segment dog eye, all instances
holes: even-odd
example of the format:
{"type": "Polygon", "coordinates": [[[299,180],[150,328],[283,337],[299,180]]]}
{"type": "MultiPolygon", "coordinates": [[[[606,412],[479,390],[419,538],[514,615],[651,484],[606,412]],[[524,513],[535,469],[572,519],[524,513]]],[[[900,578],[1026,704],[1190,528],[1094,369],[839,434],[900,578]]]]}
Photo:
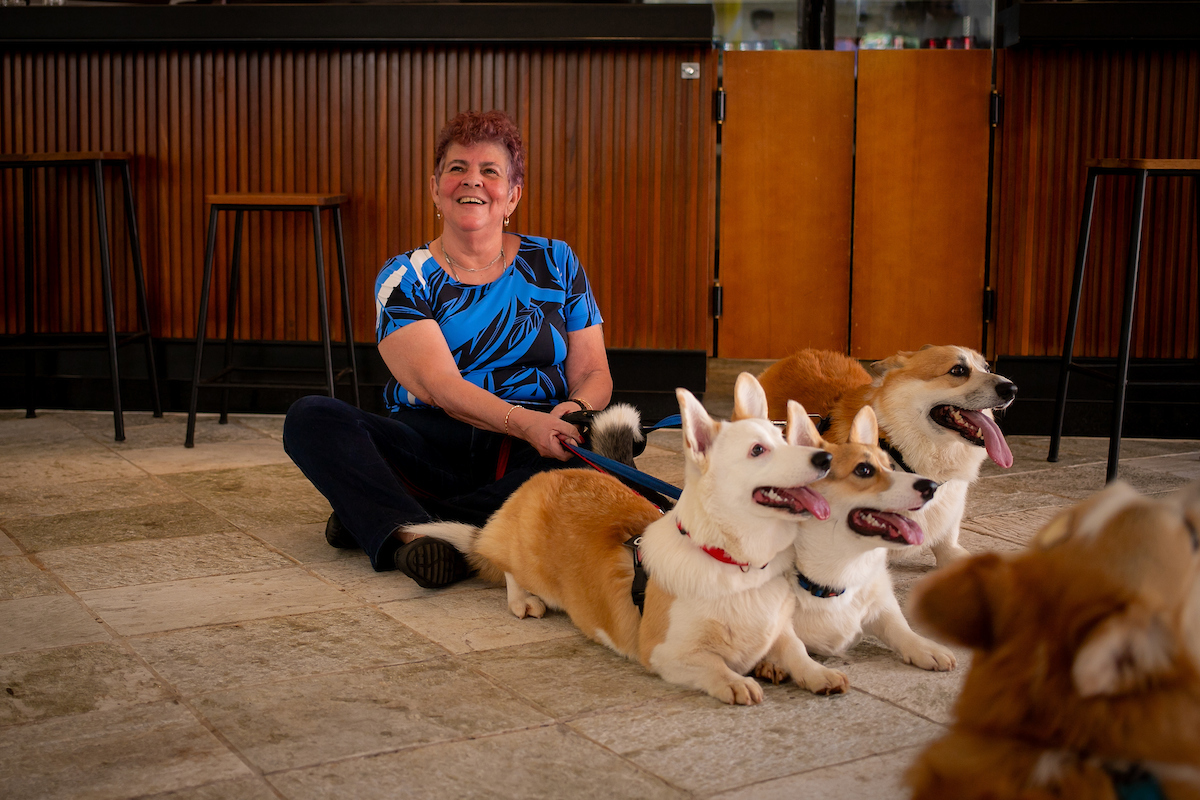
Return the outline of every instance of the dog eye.
{"type": "Polygon", "coordinates": [[[958,377],[965,377],[969,375],[969,370],[965,365],[958,364],[949,369],[949,374],[958,377]]]}
{"type": "Polygon", "coordinates": [[[871,464],[863,462],[857,465],[854,471],[855,475],[860,478],[870,478],[875,474],[876,470],[871,464]]]}
{"type": "Polygon", "coordinates": [[[749,454],[751,458],[756,458],[762,455],[767,452],[766,448],[759,444],[755,444],[751,449],[749,454]]]}

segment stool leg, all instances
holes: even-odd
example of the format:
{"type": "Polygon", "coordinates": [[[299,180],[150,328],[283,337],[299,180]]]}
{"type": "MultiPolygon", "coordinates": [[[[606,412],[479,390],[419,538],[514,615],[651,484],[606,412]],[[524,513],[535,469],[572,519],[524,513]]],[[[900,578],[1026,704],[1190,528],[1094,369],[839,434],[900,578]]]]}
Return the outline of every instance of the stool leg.
{"type": "Polygon", "coordinates": [[[1139,264],[1145,188],[1148,173],[1145,169],[1137,171],[1131,227],[1125,290],[1114,396],[1113,417],[1108,458],[1106,481],[1110,482],[1117,477],[1123,419],[1124,405],[1128,380],[1128,367],[1130,356],[1132,326],[1139,264]]]}
{"type": "Polygon", "coordinates": [[[100,242],[104,312],[107,332],[110,367],[113,390],[115,441],[124,441],[123,413],[121,405],[113,297],[112,276],[104,194],[102,163],[98,158],[93,164],[93,172],[97,209],[97,220],[100,242]]]}
{"type": "Polygon", "coordinates": [[[320,206],[311,206],[316,254],[316,265],[318,289],[319,317],[324,355],[328,396],[335,397],[328,315],[322,244],[320,212],[320,206]]]}
{"type": "Polygon", "coordinates": [[[1048,458],[1049,463],[1058,461],[1064,419],[1068,385],[1076,333],[1086,259],[1090,237],[1097,173],[1089,168],[1087,176],[1083,208],[1068,312],[1068,318],[1064,335],[1062,355],[1048,458]]]}
{"type": "Polygon", "coordinates": [[[127,224],[131,245],[138,307],[142,328],[145,332],[145,345],[148,373],[151,386],[153,410],[153,417],[161,418],[163,414],[156,367],[148,306],[146,285],[132,189],[131,172],[128,161],[121,161],[121,175],[124,189],[127,224]]]}
{"type": "Polygon", "coordinates": [[[185,447],[193,447],[199,385],[201,373],[203,345],[204,341],[215,246],[218,207],[210,207],[210,216],[205,255],[204,273],[202,281],[202,293],[197,325],[195,362],[189,406],[189,411],[185,447]]]}
{"type": "MultiPolygon", "coordinates": [[[[227,321],[223,372],[227,372],[232,364],[232,349],[233,337],[236,321],[236,311],[240,280],[240,253],[241,249],[244,211],[238,208],[235,213],[235,226],[227,302],[227,321]]],[[[220,410],[219,424],[228,424],[228,410],[229,388],[223,388],[220,410]]]]}
{"type": "Polygon", "coordinates": [[[355,350],[346,264],[345,260],[340,206],[334,206],[332,211],[341,288],[344,325],[355,407],[361,407],[358,374],[356,365],[355,350]]]}
{"type": "MultiPolygon", "coordinates": [[[[22,170],[24,217],[23,221],[25,249],[24,257],[25,277],[24,293],[25,307],[25,333],[28,340],[26,344],[32,344],[35,330],[35,302],[33,204],[33,182],[32,169],[25,166],[22,170]]],[[[25,418],[35,418],[36,353],[31,349],[26,351],[26,364],[25,387],[27,412],[25,418]]]]}

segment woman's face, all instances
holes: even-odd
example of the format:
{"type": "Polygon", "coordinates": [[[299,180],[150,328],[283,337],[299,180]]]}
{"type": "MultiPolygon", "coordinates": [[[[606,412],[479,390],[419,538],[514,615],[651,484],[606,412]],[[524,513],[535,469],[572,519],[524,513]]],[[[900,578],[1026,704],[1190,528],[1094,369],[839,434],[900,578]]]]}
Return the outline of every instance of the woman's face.
{"type": "Polygon", "coordinates": [[[521,195],[521,186],[510,186],[508,149],[496,142],[482,142],[467,146],[452,142],[447,149],[441,175],[431,176],[430,185],[433,202],[440,209],[446,224],[464,231],[483,230],[493,226],[502,230],[504,220],[515,210],[521,195]]]}

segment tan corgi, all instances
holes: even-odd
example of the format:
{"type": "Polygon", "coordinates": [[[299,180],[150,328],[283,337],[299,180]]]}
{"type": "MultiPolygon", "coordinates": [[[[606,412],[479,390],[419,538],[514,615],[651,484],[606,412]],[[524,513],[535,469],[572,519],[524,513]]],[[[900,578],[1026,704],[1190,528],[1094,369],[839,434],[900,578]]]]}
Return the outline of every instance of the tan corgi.
{"type": "MultiPolygon", "coordinates": [[[[933,499],[939,485],[927,478],[890,469],[888,455],[879,447],[876,420],[870,406],[863,406],[854,418],[847,443],[821,445],[834,455],[829,474],[812,486],[830,503],[830,515],[826,520],[806,519],[794,544],[796,577],[791,586],[798,596],[793,628],[811,653],[840,657],[866,633],[874,635],[898,653],[904,661],[928,670],[950,670],[957,664],[954,654],[947,648],[913,632],[900,609],[887,568],[888,551],[922,545],[924,535],[919,525],[909,516],[933,499]]],[[[756,668],[757,676],[777,680],[780,676],[776,665],[765,663],[756,668]]]]}
{"type": "Polygon", "coordinates": [[[1200,798],[1200,482],[1164,498],[1145,497],[1118,481],[1086,501],[1052,519],[1026,551],[1011,555],[983,554],[927,576],[915,588],[909,605],[917,620],[942,637],[973,649],[972,664],[955,708],[956,718],[949,733],[921,753],[906,777],[916,800],[1047,798],[1200,798]]]}
{"type": "Polygon", "coordinates": [[[746,674],[767,655],[787,669],[800,685],[817,693],[843,692],[849,684],[844,674],[813,662],[791,628],[794,594],[789,587],[790,551],[801,517],[828,515],[826,502],[807,486],[827,474],[831,455],[817,447],[819,436],[799,404],[792,404],[788,440],[766,417],[766,398],[754,377],[744,372],[736,382],[733,421],[715,422],[690,392],[678,389],[685,449],[685,484],[677,505],[664,514],[610,476],[583,470],[561,470],[537,474],[516,491],[482,529],[455,523],[429,523],[414,530],[446,540],[464,552],[485,578],[507,583],[509,608],[518,616],[541,616],[547,607],[564,610],[587,636],[644,665],[672,683],[701,689],[726,703],[751,704],[762,701],[762,688],[746,674]],[[642,616],[632,596],[636,556],[626,544],[632,536],[647,577],[642,616]]]}
{"type": "Polygon", "coordinates": [[[901,353],[872,365],[874,377],[852,358],[831,351],[803,350],[769,367],[760,377],[771,411],[783,409],[788,399],[799,401],[809,411],[831,420],[826,439],[835,442],[847,441],[855,414],[867,404],[876,414],[882,441],[899,468],[937,481],[940,486],[935,499],[914,515],[940,566],[969,554],[958,543],[967,492],[986,456],[1005,469],[1012,465],[1012,455],[992,413],[1006,407],[1015,399],[1017,387],[1008,379],[990,372],[984,356],[969,348],[954,346],[927,346],[918,351],[901,353]]]}

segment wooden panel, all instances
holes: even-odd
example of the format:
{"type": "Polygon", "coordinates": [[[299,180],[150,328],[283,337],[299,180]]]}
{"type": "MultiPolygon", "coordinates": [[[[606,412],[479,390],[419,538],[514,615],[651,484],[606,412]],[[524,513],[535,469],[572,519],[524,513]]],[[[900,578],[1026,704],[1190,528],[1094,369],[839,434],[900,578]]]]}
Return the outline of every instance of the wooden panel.
{"type": "Polygon", "coordinates": [[[850,248],[854,118],[854,54],[812,51],[766,52],[733,52],[724,54],[723,84],[727,95],[727,116],[722,133],[720,252],[719,277],[724,290],[724,310],[719,323],[718,354],[734,358],[779,358],[805,346],[845,350],[847,343],[850,279],[850,248]]]}
{"type": "Polygon", "coordinates": [[[986,232],[991,56],[988,51],[863,51],[859,53],[852,306],[851,311],[851,355],[860,358],[877,358],[930,343],[981,347],[986,232]]]}
{"type": "MultiPolygon", "coordinates": [[[[463,109],[503,108],[515,118],[529,147],[525,195],[509,229],[565,239],[576,249],[591,278],[604,314],[608,346],[710,350],[711,334],[708,288],[712,281],[715,232],[715,126],[710,105],[716,82],[716,52],[701,47],[428,47],[410,49],[146,51],[0,54],[0,149],[6,152],[100,149],[131,151],[155,334],[169,338],[195,335],[207,222],[206,194],[240,191],[346,193],[351,199],[343,211],[356,339],[373,341],[375,276],[386,258],[435,237],[437,230],[427,187],[436,132],[447,118],[463,109]],[[701,62],[699,80],[681,80],[680,61],[701,62]]],[[[94,332],[102,328],[91,183],[76,171],[39,172],[35,188],[38,274],[36,323],[39,330],[94,332]]],[[[238,339],[318,340],[311,223],[301,215],[250,212],[245,221],[243,263],[250,264],[239,291],[236,330],[238,339]]],[[[0,175],[0,258],[3,264],[0,333],[24,329],[20,178],[12,173],[0,175]]],[[[133,329],[135,306],[119,191],[114,180],[107,191],[110,214],[121,230],[113,237],[119,327],[133,329]]],[[[232,213],[220,225],[209,335],[224,335],[228,254],[232,245],[232,213]]],[[[326,217],[325,245],[334,336],[340,335],[341,312],[331,228],[326,217]]]]}
{"type": "MultiPolygon", "coordinates": [[[[996,353],[1011,355],[1057,355],[1061,351],[1089,158],[1200,158],[1200,49],[1156,49],[1037,48],[1003,52],[996,78],[1005,100],[1005,113],[997,139],[992,242],[993,284],[997,293],[996,353]]],[[[1196,182],[1182,178],[1158,178],[1147,183],[1142,255],[1132,347],[1134,357],[1196,358],[1200,332],[1197,250],[1196,182]]],[[[1075,352],[1080,356],[1116,357],[1132,201],[1131,178],[1105,177],[1098,182],[1091,244],[1075,352]]]]}

